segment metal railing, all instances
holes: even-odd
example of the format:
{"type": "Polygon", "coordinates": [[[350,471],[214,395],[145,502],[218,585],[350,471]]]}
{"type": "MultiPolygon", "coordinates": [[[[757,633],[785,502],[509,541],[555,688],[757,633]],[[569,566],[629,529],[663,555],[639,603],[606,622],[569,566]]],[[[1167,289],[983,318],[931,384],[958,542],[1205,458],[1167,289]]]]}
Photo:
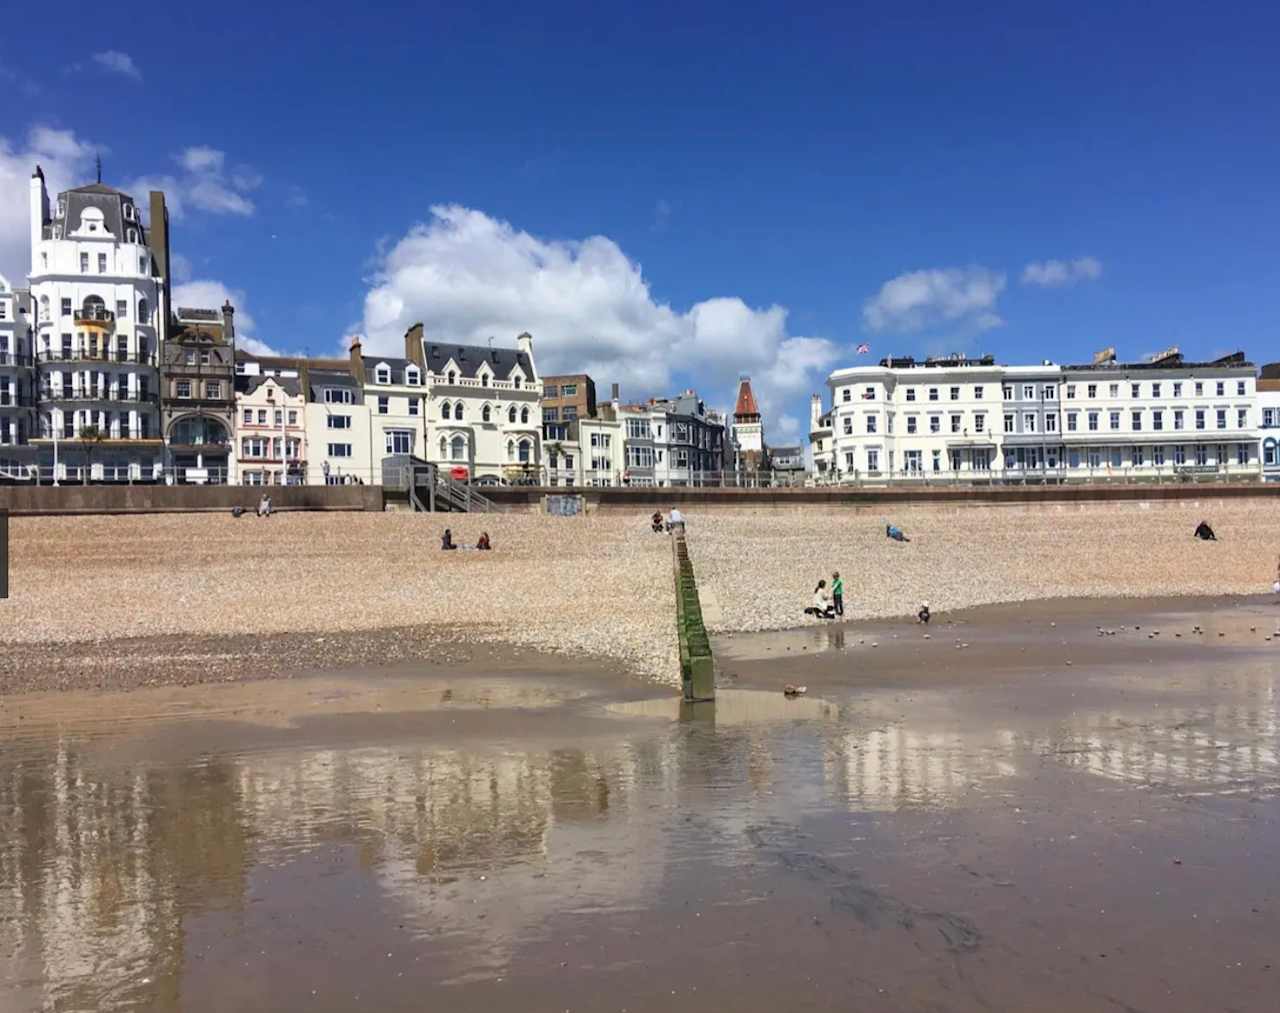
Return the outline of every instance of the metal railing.
{"type": "Polygon", "coordinates": [[[143,353],[106,349],[45,349],[38,353],[37,360],[41,363],[66,362],[74,362],[145,365],[155,367],[157,360],[155,353],[143,353]]]}
{"type": "Polygon", "coordinates": [[[134,392],[126,391],[122,392],[109,388],[94,388],[86,389],[48,387],[39,389],[39,399],[43,401],[89,401],[110,402],[157,403],[159,398],[156,392],[141,390],[134,392]]]}
{"type": "Polygon", "coordinates": [[[77,324],[90,323],[101,323],[114,324],[116,319],[115,313],[107,309],[103,306],[87,305],[73,311],[73,319],[77,324]]]}
{"type": "Polygon", "coordinates": [[[812,476],[813,484],[821,486],[851,486],[882,487],[889,485],[951,486],[956,485],[1025,485],[1135,483],[1164,484],[1213,481],[1220,482],[1256,479],[1262,472],[1257,463],[1243,465],[1232,463],[1197,465],[1193,463],[1133,466],[1031,467],[982,470],[958,470],[906,469],[871,472],[863,470],[831,472],[819,471],[812,476]]]}
{"type": "Polygon", "coordinates": [[[32,356],[28,354],[13,353],[5,351],[0,353],[0,366],[7,366],[30,367],[34,365],[34,360],[32,356]]]}
{"type": "MultiPolygon", "coordinates": [[[[62,463],[58,465],[56,485],[137,484],[198,484],[221,485],[228,483],[230,472],[226,467],[213,467],[199,468],[192,466],[164,468],[138,464],[123,464],[100,462],[86,463],[62,463]]],[[[55,484],[55,469],[50,465],[30,465],[0,470],[0,482],[50,486],[55,484]]]]}

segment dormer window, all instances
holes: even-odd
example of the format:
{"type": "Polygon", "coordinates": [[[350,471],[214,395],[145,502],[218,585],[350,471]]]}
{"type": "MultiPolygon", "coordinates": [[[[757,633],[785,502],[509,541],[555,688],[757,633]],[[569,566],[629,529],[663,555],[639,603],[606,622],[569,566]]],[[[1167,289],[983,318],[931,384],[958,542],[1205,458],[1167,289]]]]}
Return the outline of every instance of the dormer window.
{"type": "Polygon", "coordinates": [[[132,244],[137,244],[137,233],[135,229],[129,229],[127,232],[128,242],[132,244]]]}
{"type": "Polygon", "coordinates": [[[447,383],[451,385],[455,384],[456,378],[456,373],[450,369],[447,374],[447,383]]]}
{"type": "Polygon", "coordinates": [[[420,385],[420,375],[416,366],[410,366],[406,368],[406,383],[410,385],[420,385]]]}
{"type": "Polygon", "coordinates": [[[489,377],[488,373],[481,374],[481,383],[483,387],[489,387],[489,377]]]}
{"type": "Polygon", "coordinates": [[[129,221],[133,221],[133,206],[129,204],[124,204],[124,218],[129,221]]]}
{"type": "Polygon", "coordinates": [[[520,389],[521,385],[521,377],[518,375],[514,377],[514,389],[520,389]]]}
{"type": "Polygon", "coordinates": [[[376,383],[384,385],[391,382],[390,368],[384,365],[379,365],[376,370],[376,383]]]}

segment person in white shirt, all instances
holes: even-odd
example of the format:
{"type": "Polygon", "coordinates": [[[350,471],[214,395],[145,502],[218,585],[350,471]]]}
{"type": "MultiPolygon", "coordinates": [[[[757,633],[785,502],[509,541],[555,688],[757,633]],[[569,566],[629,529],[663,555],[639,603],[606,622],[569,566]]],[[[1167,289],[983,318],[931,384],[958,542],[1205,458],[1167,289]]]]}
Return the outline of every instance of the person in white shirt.
{"type": "Polygon", "coordinates": [[[819,580],[813,594],[813,603],[811,607],[805,610],[806,614],[811,614],[818,618],[827,619],[835,618],[834,609],[828,597],[825,580],[819,580]]]}
{"type": "Polygon", "coordinates": [[[679,509],[673,506],[669,512],[667,524],[668,531],[674,533],[677,531],[683,533],[685,529],[685,521],[679,509]]]}

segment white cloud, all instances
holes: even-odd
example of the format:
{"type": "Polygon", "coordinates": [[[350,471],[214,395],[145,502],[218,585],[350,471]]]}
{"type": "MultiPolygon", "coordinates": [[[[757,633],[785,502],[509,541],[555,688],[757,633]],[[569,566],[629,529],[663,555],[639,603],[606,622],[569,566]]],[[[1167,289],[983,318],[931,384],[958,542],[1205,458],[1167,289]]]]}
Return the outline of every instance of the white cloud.
{"type": "Polygon", "coordinates": [[[90,178],[95,154],[105,149],[79,137],[72,131],[37,126],[31,129],[24,143],[13,143],[8,137],[0,136],[0,270],[13,284],[23,284],[30,267],[29,180],[37,164],[42,167],[50,194],[81,184],[90,178]]]}
{"type": "Polygon", "coordinates": [[[247,297],[244,291],[230,288],[220,281],[212,280],[194,280],[172,287],[171,297],[173,308],[198,308],[219,310],[228,299],[235,310],[234,322],[237,346],[255,354],[273,355],[277,352],[264,342],[252,336],[257,326],[249,310],[247,297]]]}
{"type": "Polygon", "coordinates": [[[490,337],[507,346],[523,329],[533,333],[539,369],[543,372],[589,372],[600,386],[620,381],[626,399],[671,391],[674,382],[694,381],[709,404],[731,404],[739,373],[750,373],[767,422],[781,418],[786,398],[810,392],[818,378],[835,360],[838,348],[827,339],[789,335],[784,307],[753,308],[737,296],[704,299],[683,312],[654,299],[640,268],[609,237],[595,236],[580,240],[548,240],[531,235],[482,212],[455,205],[432,207],[430,220],[416,226],[380,256],[365,300],[364,327],[371,350],[400,353],[405,329],[422,320],[430,337],[483,344],[490,337]]]}
{"type": "Polygon", "coordinates": [[[1102,263],[1095,258],[1086,256],[1069,261],[1052,259],[1041,262],[1031,262],[1026,265],[1021,276],[1021,282],[1025,285],[1035,285],[1045,287],[1056,287],[1072,285],[1078,282],[1095,280],[1102,275],[1102,263]]]}
{"type": "Polygon", "coordinates": [[[254,202],[244,194],[262,184],[262,176],[248,166],[237,166],[230,176],[225,172],[226,154],[221,150],[202,145],[186,147],[174,158],[183,171],[181,175],[167,174],[140,177],[129,182],[123,189],[138,194],[154,189],[164,190],[171,215],[176,219],[183,217],[190,208],[214,214],[225,214],[249,217],[256,211],[254,202]]]}
{"type": "Polygon", "coordinates": [[[92,59],[98,66],[110,72],[120,74],[141,81],[142,75],[134,60],[127,54],[113,49],[92,54],[92,59]]]}
{"type": "Polygon", "coordinates": [[[170,266],[171,281],[179,283],[189,282],[192,277],[192,266],[189,259],[181,254],[175,253],[171,255],[170,266]]]}
{"type": "Polygon", "coordinates": [[[939,325],[946,325],[973,332],[1000,326],[1003,322],[997,311],[998,300],[1006,285],[1005,274],[972,264],[966,267],[928,269],[901,274],[884,283],[878,293],[863,304],[863,323],[873,332],[910,333],[939,325]]]}

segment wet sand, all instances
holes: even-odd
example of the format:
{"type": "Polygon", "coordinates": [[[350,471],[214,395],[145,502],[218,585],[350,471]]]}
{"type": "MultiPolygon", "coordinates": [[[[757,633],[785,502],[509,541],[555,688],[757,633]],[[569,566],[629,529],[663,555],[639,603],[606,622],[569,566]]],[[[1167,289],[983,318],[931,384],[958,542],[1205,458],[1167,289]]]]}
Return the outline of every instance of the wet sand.
{"type": "Polygon", "coordinates": [[[415,665],[253,684],[29,695],[7,700],[0,721],[0,1010],[448,1009],[463,1010],[1273,1010],[1280,920],[1280,639],[1280,608],[1270,598],[1131,602],[1048,602],[943,615],[928,630],[902,621],[735,636],[719,643],[726,693],[717,709],[653,703],[654,690],[600,663],[478,659],[423,671],[415,665]],[[784,682],[807,684],[808,696],[787,702],[777,690],[784,682]]]}

